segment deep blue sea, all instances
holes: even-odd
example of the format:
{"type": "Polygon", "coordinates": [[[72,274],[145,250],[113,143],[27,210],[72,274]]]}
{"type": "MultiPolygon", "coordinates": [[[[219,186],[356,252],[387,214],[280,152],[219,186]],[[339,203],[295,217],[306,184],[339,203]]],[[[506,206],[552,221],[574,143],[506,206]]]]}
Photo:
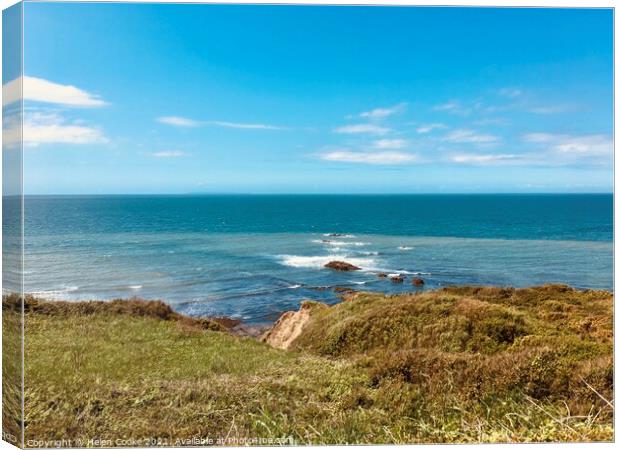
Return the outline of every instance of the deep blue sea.
{"type": "Polygon", "coordinates": [[[58,299],[106,299],[135,296],[166,301],[179,311],[191,315],[229,315],[254,323],[273,321],[281,311],[295,309],[304,298],[336,303],[335,285],[382,292],[404,292],[418,290],[409,282],[413,275],[425,279],[424,290],[452,284],[480,284],[526,286],[547,283],[566,283],[575,287],[613,289],[613,195],[510,195],[227,195],[147,196],[27,196],[25,200],[25,275],[27,291],[58,299]],[[361,271],[344,273],[322,268],[329,260],[343,260],[361,267],[361,271]],[[396,284],[377,277],[377,272],[406,275],[404,284],[396,284]]]}

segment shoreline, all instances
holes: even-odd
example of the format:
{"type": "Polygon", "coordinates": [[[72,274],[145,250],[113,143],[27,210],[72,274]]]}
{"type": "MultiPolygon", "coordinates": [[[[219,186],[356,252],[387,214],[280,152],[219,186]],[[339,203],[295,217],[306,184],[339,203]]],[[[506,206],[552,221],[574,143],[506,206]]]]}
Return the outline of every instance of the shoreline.
{"type": "MultiPolygon", "coordinates": [[[[301,311],[305,303],[319,304],[329,307],[351,300],[361,294],[389,297],[411,296],[454,291],[472,291],[489,289],[510,292],[527,289],[556,288],[585,293],[592,292],[604,293],[613,297],[613,290],[603,289],[580,288],[560,283],[551,283],[519,287],[497,285],[455,284],[425,289],[423,280],[415,275],[389,274],[372,271],[376,276],[388,282],[403,278],[410,277],[412,282],[411,291],[396,293],[376,291],[367,291],[342,285],[311,288],[311,289],[332,291],[338,300],[333,303],[326,303],[316,299],[300,298],[298,309],[287,309],[268,314],[274,319],[257,322],[249,322],[236,317],[225,315],[205,315],[197,316],[184,314],[176,310],[174,304],[161,299],[151,299],[134,296],[122,298],[73,300],[47,298],[29,293],[24,294],[24,313],[41,312],[45,314],[64,313],[73,309],[81,314],[94,314],[105,311],[128,315],[157,317],[164,320],[173,320],[184,321],[200,328],[231,332],[232,334],[257,338],[271,329],[287,314],[301,311]],[[421,284],[416,284],[415,280],[422,280],[421,284]]],[[[19,296],[14,293],[2,293],[3,309],[15,309],[19,296]]]]}

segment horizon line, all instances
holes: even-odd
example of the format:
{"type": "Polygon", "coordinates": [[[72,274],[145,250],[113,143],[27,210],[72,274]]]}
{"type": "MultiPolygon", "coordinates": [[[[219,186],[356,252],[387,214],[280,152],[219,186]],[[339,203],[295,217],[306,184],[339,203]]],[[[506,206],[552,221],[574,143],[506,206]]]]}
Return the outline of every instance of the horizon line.
{"type": "Polygon", "coordinates": [[[505,192],[402,192],[389,193],[373,192],[351,193],[328,192],[322,193],[292,192],[261,192],[257,193],[249,192],[196,192],[174,193],[35,193],[13,194],[3,194],[3,197],[50,197],[54,196],[58,197],[63,196],[81,197],[94,196],[403,196],[426,195],[613,195],[615,191],[567,191],[533,192],[507,191],[505,192]]]}

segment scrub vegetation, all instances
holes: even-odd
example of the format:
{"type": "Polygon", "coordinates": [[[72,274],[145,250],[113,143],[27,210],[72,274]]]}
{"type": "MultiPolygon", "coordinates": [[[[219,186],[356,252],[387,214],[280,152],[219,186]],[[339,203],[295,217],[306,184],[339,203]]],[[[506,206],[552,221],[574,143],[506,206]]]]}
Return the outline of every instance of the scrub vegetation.
{"type": "MultiPolygon", "coordinates": [[[[439,290],[390,296],[360,292],[345,292],[342,302],[332,306],[307,301],[303,306],[306,316],[301,332],[296,331],[287,349],[277,349],[254,338],[235,335],[220,321],[179,316],[163,303],[137,300],[108,302],[50,302],[29,298],[26,302],[25,382],[26,442],[68,439],[83,445],[136,445],[142,443],[169,445],[231,444],[270,444],[562,441],[609,441],[613,439],[613,296],[607,291],[580,291],[559,284],[522,289],[487,287],[452,287],[439,290]]],[[[5,312],[10,309],[11,297],[4,297],[5,312]]],[[[287,327],[286,317],[275,326],[287,327]]]]}

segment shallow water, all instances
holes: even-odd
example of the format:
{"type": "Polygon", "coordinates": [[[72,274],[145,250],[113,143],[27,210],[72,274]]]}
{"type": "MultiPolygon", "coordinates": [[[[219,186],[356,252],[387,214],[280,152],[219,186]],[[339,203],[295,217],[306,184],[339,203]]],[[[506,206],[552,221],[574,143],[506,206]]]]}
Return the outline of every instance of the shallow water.
{"type": "Polygon", "coordinates": [[[415,290],[409,279],[418,275],[426,281],[425,289],[451,284],[483,284],[525,286],[544,283],[566,283],[576,287],[611,289],[613,253],[610,196],[507,196],[504,200],[511,204],[510,214],[497,210],[502,196],[424,196],[423,204],[431,205],[429,198],[436,197],[444,212],[421,210],[419,196],[300,196],[295,203],[292,196],[234,196],[190,197],[33,197],[26,199],[26,290],[59,299],[103,299],[134,296],[163,299],[179,311],[193,315],[230,315],[251,322],[271,321],[283,310],[296,309],[303,298],[334,302],[338,300],[330,287],[341,286],[384,292],[405,292],[415,290]],[[336,272],[322,267],[331,260],[344,260],[363,268],[356,272],[336,272]],[[406,274],[405,284],[397,284],[377,277],[377,272],[406,274]],[[357,213],[347,200],[364,211],[357,213]],[[457,213],[462,210],[471,212],[462,216],[457,213]],[[398,205],[401,215],[391,209],[398,205]],[[294,203],[294,211],[284,211],[294,203]]]}

